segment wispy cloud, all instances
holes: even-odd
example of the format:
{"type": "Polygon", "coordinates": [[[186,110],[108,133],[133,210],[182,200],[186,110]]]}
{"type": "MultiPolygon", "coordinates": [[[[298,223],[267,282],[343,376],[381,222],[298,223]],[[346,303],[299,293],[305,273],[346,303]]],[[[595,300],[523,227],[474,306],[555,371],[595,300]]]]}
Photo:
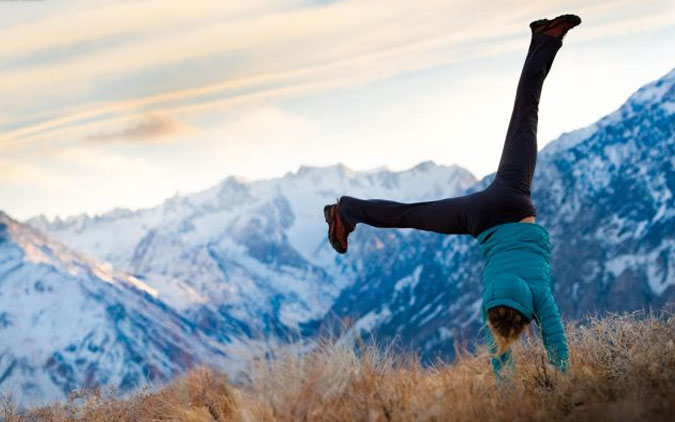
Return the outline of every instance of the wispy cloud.
{"type": "MultiPolygon", "coordinates": [[[[5,111],[14,118],[0,135],[0,149],[21,146],[30,141],[61,138],[100,139],[101,135],[116,133],[107,125],[132,127],[150,111],[182,119],[196,113],[277,97],[305,95],[368,82],[402,73],[511,50],[520,46],[513,41],[524,35],[523,22],[552,10],[549,2],[496,1],[487,5],[467,0],[453,2],[429,0],[414,2],[405,1],[359,0],[307,7],[305,2],[236,2],[225,5],[218,1],[200,2],[199,7],[186,8],[184,2],[167,1],[127,2],[103,2],[94,7],[7,28],[0,34],[7,42],[0,51],[0,58],[10,61],[14,57],[84,42],[94,43],[86,53],[61,56],[57,60],[0,71],[0,96],[7,102],[5,111]],[[157,74],[156,84],[135,85],[134,77],[143,74],[157,74]],[[120,44],[96,46],[95,41],[133,34],[120,44]],[[111,84],[118,88],[110,92],[100,91],[111,84]],[[63,96],[80,100],[64,104],[63,96]],[[50,103],[60,104],[57,111],[50,103]]],[[[585,36],[607,36],[638,20],[644,25],[659,26],[670,24],[675,17],[674,10],[663,10],[662,2],[654,1],[653,6],[623,17],[621,22],[601,23],[585,36]]],[[[555,10],[567,7],[598,13],[621,9],[628,1],[607,1],[585,6],[578,1],[564,1],[556,5],[555,10]]],[[[125,140],[123,131],[107,139],[125,140]]]]}
{"type": "Polygon", "coordinates": [[[87,140],[103,142],[125,140],[156,141],[170,139],[176,135],[183,134],[192,130],[185,125],[174,120],[160,116],[150,116],[131,125],[118,130],[94,133],[87,136],[87,140]]]}

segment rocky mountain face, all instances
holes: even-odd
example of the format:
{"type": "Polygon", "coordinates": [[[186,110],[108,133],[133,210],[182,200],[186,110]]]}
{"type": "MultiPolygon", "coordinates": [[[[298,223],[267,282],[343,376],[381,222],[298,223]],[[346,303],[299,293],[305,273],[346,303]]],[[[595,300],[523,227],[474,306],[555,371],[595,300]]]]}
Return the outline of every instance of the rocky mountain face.
{"type": "MultiPolygon", "coordinates": [[[[299,332],[311,336],[345,318],[355,322],[347,336],[366,331],[382,341],[396,340],[403,346],[419,352],[426,362],[438,357],[451,359],[456,343],[471,343],[480,327],[480,276],[483,265],[475,240],[468,236],[446,236],[411,230],[384,230],[361,226],[351,235],[349,254],[337,255],[327,242],[322,207],[342,195],[413,202],[459,195],[488,186],[493,175],[478,182],[462,168],[439,166],[429,162],[403,172],[354,172],[340,165],[326,168],[305,168],[277,179],[249,182],[231,178],[204,192],[171,198],[155,208],[137,211],[115,210],[97,217],[81,216],[52,221],[38,216],[27,223],[72,248],[97,258],[78,256],[86,268],[106,267],[104,261],[121,273],[110,284],[90,270],[86,279],[60,269],[54,285],[72,286],[78,292],[96,288],[114,291],[96,296],[113,299],[126,309],[123,320],[136,320],[156,311],[155,325],[143,322],[143,327],[165,333],[179,346],[189,337],[198,339],[191,356],[211,360],[245,349],[252,339],[268,340],[299,332]]],[[[675,300],[675,133],[675,70],[637,91],[621,108],[591,126],[563,135],[540,152],[533,192],[539,222],[549,230],[553,246],[554,293],[565,319],[577,318],[593,312],[656,308],[675,300]]],[[[0,247],[13,251],[0,254],[0,282],[3,287],[14,282],[26,296],[23,314],[15,307],[12,319],[0,312],[0,335],[19,320],[27,321],[65,298],[37,293],[35,283],[43,278],[44,267],[28,258],[32,254],[4,231],[0,247]],[[20,264],[26,267],[19,273],[12,269],[20,264]]],[[[43,335],[34,325],[24,325],[25,345],[0,341],[0,388],[17,372],[6,363],[22,359],[26,366],[23,388],[53,384],[62,390],[65,383],[30,377],[44,370],[48,357],[24,355],[43,348],[31,344],[43,335]]],[[[115,352],[115,358],[133,362],[151,362],[165,378],[184,367],[173,361],[163,362],[167,350],[151,340],[164,338],[141,330],[124,332],[124,339],[105,343],[122,349],[135,340],[134,353],[115,352]]],[[[55,350],[80,347],[94,317],[80,317],[80,312],[102,312],[100,327],[117,327],[107,305],[85,306],[89,293],[72,293],[77,303],[69,307],[69,321],[57,320],[64,333],[55,350]]],[[[102,383],[121,383],[122,366],[98,364],[109,376],[96,379],[102,383]]],[[[73,370],[72,385],[86,385],[85,371],[73,370]]],[[[75,357],[69,367],[80,368],[75,357]]],[[[152,373],[138,369],[139,377],[152,373]]],[[[35,238],[43,235],[28,228],[35,238]]],[[[53,267],[70,268],[61,263],[53,267]]]]}
{"type": "Polygon", "coordinates": [[[553,267],[558,286],[558,300],[572,318],[594,310],[618,311],[659,307],[675,298],[675,70],[668,75],[640,89],[618,110],[578,134],[570,133],[542,153],[542,166],[535,198],[542,213],[542,221],[550,230],[555,242],[553,267]]]}
{"type": "Polygon", "coordinates": [[[44,236],[36,230],[18,223],[0,211],[0,385],[3,393],[10,392],[25,403],[38,404],[62,398],[72,390],[81,387],[112,386],[123,392],[151,382],[159,383],[170,379],[201,361],[211,361],[217,366],[226,366],[227,358],[223,345],[208,341],[192,322],[157,298],[157,291],[132,275],[114,271],[109,264],[84,256],[44,236]]]}

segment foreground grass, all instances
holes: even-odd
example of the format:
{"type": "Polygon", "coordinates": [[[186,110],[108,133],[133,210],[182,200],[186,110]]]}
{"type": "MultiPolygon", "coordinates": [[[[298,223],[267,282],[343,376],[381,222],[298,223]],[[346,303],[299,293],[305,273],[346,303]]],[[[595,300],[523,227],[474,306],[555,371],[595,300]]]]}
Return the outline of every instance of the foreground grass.
{"type": "Polygon", "coordinates": [[[206,368],[198,368],[157,392],[143,391],[125,400],[97,392],[77,395],[64,404],[20,412],[7,400],[0,402],[0,422],[61,421],[256,421],[513,421],[543,420],[552,421],[649,421],[672,420],[675,410],[675,316],[640,318],[630,315],[594,320],[584,326],[568,326],[572,366],[568,374],[562,376],[545,363],[544,352],[538,341],[528,337],[516,350],[517,366],[512,382],[498,387],[483,350],[476,355],[464,354],[452,365],[440,364],[431,368],[422,368],[414,357],[398,357],[370,348],[359,357],[348,349],[327,342],[305,357],[288,356],[254,367],[251,384],[245,387],[234,387],[227,383],[227,378],[206,368]]]}

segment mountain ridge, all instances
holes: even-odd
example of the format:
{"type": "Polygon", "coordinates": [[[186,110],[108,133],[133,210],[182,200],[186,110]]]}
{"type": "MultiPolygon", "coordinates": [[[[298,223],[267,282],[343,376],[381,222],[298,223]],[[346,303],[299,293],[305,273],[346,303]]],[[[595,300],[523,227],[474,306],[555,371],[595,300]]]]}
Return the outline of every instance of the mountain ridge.
{"type": "Polygon", "coordinates": [[[91,213],[85,212],[63,216],[57,215],[50,218],[43,214],[35,215],[24,220],[23,223],[42,229],[48,228],[52,229],[66,225],[75,224],[83,220],[92,220],[125,217],[141,212],[153,209],[180,198],[198,197],[219,188],[220,186],[232,184],[255,185],[273,183],[290,178],[296,178],[316,173],[324,173],[333,172],[342,173],[351,178],[358,177],[370,177],[381,174],[404,175],[415,170],[425,170],[436,168],[454,170],[464,174],[460,176],[477,181],[471,172],[456,164],[438,164],[433,160],[425,160],[403,170],[391,170],[385,166],[380,166],[369,169],[359,170],[354,170],[340,162],[332,165],[320,166],[302,165],[295,171],[289,171],[280,176],[252,180],[236,175],[229,175],[213,186],[208,188],[186,193],[177,193],[154,206],[138,208],[117,207],[98,213],[91,213]]]}

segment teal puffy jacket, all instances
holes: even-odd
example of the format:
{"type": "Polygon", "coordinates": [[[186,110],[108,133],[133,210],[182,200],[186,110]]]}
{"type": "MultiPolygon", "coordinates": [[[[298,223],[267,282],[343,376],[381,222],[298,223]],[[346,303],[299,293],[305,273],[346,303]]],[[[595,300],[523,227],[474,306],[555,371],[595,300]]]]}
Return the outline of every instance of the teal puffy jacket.
{"type": "MultiPolygon", "coordinates": [[[[496,306],[507,306],[515,309],[529,319],[537,322],[550,362],[564,372],[568,365],[568,350],[561,318],[551,291],[551,272],[550,268],[551,250],[549,235],[544,227],[535,223],[507,223],[494,226],[481,232],[477,237],[481,251],[485,260],[485,266],[482,278],[483,288],[482,312],[483,322],[487,322],[487,311],[496,306]]],[[[506,367],[513,368],[511,349],[501,355],[491,359],[492,366],[498,376],[502,376],[502,369],[506,367]]],[[[488,344],[492,353],[496,354],[497,348],[489,329],[484,327],[488,344]]]]}

